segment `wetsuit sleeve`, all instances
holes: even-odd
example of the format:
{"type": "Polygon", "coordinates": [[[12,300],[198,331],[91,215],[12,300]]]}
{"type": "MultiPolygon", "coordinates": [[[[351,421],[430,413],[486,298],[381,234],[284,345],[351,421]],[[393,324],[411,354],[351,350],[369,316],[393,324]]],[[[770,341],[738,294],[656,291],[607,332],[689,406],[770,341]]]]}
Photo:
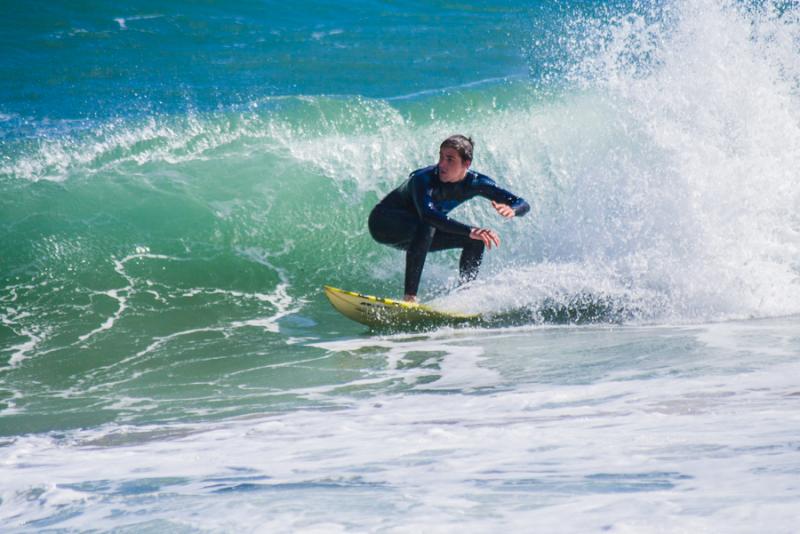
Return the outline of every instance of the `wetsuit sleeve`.
{"type": "Polygon", "coordinates": [[[492,179],[480,174],[475,181],[476,194],[493,201],[508,205],[514,210],[516,216],[523,216],[530,211],[530,206],[524,199],[513,194],[508,191],[497,186],[492,179]]]}
{"type": "Polygon", "coordinates": [[[447,215],[436,208],[430,193],[430,177],[425,175],[418,175],[411,178],[410,184],[410,190],[415,209],[422,220],[439,230],[444,232],[468,236],[471,231],[471,227],[448,217],[447,215]]]}

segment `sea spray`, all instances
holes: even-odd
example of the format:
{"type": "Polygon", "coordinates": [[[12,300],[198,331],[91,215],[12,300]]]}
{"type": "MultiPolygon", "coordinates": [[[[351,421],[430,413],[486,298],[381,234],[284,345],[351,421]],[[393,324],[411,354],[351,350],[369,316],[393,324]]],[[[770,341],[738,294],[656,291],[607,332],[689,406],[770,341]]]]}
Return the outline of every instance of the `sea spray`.
{"type": "MultiPolygon", "coordinates": [[[[524,115],[516,115],[502,126],[506,143],[500,151],[498,167],[513,175],[518,159],[502,157],[525,144],[544,172],[532,173],[537,186],[522,188],[537,207],[534,240],[540,251],[528,252],[535,265],[501,268],[503,283],[476,290],[475,301],[484,303],[492,293],[493,310],[540,306],[543,299],[562,293],[568,299],[583,294],[639,303],[630,310],[640,319],[689,321],[741,317],[759,317],[797,313],[800,295],[798,215],[800,189],[795,174],[800,162],[800,116],[798,108],[796,41],[800,28],[796,11],[712,2],[673,2],[656,12],[628,13],[605,20],[582,18],[569,20],[569,32],[560,42],[569,43],[569,64],[560,66],[569,89],[561,95],[562,103],[524,115]],[[583,272],[565,292],[562,285],[563,276],[551,263],[583,272]]],[[[458,304],[466,304],[470,298],[460,294],[458,304]]]]}

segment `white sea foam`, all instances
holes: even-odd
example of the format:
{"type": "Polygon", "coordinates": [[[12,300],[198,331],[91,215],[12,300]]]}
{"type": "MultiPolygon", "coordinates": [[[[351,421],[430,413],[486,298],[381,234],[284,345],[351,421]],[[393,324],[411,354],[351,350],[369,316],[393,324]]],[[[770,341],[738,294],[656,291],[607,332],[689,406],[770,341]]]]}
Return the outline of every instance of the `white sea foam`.
{"type": "Polygon", "coordinates": [[[24,360],[28,358],[49,335],[51,329],[31,321],[32,317],[31,313],[21,308],[18,302],[19,292],[34,289],[34,286],[28,285],[6,287],[6,294],[0,297],[0,322],[17,336],[27,338],[21,342],[1,348],[0,352],[10,352],[8,366],[0,367],[0,370],[17,367],[24,360]]]}
{"type": "Polygon", "coordinates": [[[153,15],[146,15],[123,17],[118,17],[113,19],[119,26],[119,30],[127,30],[129,29],[127,25],[129,21],[130,22],[142,20],[147,20],[159,18],[164,16],[155,14],[153,15]]]}
{"type": "Polygon", "coordinates": [[[105,291],[93,292],[93,295],[103,295],[109,297],[117,302],[117,310],[100,325],[95,329],[79,337],[79,342],[84,342],[99,333],[111,329],[127,308],[129,295],[134,290],[135,280],[125,272],[125,264],[132,260],[150,259],[163,260],[173,260],[177,258],[164,255],[151,254],[146,247],[138,247],[136,253],[125,257],[120,260],[114,259],[114,269],[127,283],[124,287],[105,291]]]}
{"type": "Polygon", "coordinates": [[[235,117],[216,120],[190,115],[182,120],[158,117],[151,117],[141,122],[114,121],[99,125],[90,133],[82,131],[59,137],[43,137],[23,143],[15,155],[0,166],[0,174],[32,181],[43,180],[61,182],[73,177],[84,177],[107,171],[112,171],[126,165],[137,167],[150,163],[159,162],[170,164],[207,160],[209,152],[244,138],[263,138],[262,130],[264,123],[256,117],[243,117],[241,121],[235,117]]]}
{"type": "Polygon", "coordinates": [[[285,317],[297,312],[308,302],[304,299],[297,299],[290,295],[291,281],[291,275],[287,270],[276,266],[270,258],[283,255],[293,248],[293,241],[287,239],[282,250],[277,252],[271,253],[259,249],[251,248],[241,251],[245,256],[267,267],[278,275],[280,281],[272,293],[258,297],[260,300],[268,302],[275,307],[275,311],[271,316],[231,323],[231,328],[238,328],[246,326],[253,326],[260,327],[272,332],[279,332],[279,321],[285,317]]]}
{"type": "MultiPolygon", "coordinates": [[[[206,333],[218,333],[226,337],[243,328],[257,328],[276,333],[280,332],[280,320],[299,311],[308,301],[290,296],[291,278],[285,270],[274,266],[270,261],[271,257],[279,256],[291,250],[292,243],[288,240],[281,251],[270,253],[260,249],[249,249],[239,252],[244,256],[270,268],[279,276],[279,282],[271,293],[247,292],[216,288],[194,288],[163,297],[155,293],[159,299],[166,302],[174,298],[218,298],[239,303],[249,300],[258,302],[262,311],[269,311],[269,315],[243,320],[220,321],[210,325],[179,329],[165,335],[154,336],[148,344],[139,350],[110,364],[96,367],[83,378],[82,382],[89,384],[98,376],[104,376],[100,387],[89,386],[87,390],[102,389],[138,378],[143,372],[124,373],[127,367],[147,357],[184,338],[206,333]]],[[[112,329],[128,308],[128,300],[139,292],[152,293],[150,280],[138,278],[128,272],[127,264],[134,261],[185,262],[186,258],[151,253],[149,248],[139,246],[134,253],[114,261],[115,270],[126,283],[124,287],[93,293],[114,298],[118,303],[117,309],[100,326],[81,336],[75,344],[84,343],[101,333],[112,329]]]]}
{"type": "Polygon", "coordinates": [[[564,336],[558,328],[519,332],[494,331],[426,340],[399,336],[368,340],[345,340],[319,345],[327,351],[364,352],[371,345],[405,354],[387,368],[382,379],[407,377],[413,385],[414,394],[379,393],[361,399],[319,389],[316,395],[338,397],[338,410],[306,410],[218,423],[132,426],[113,425],[56,436],[20,436],[0,449],[0,517],[10,529],[48,520],[62,529],[142,527],[155,520],[181,526],[238,530],[267,525],[272,531],[317,528],[346,529],[358,525],[395,532],[436,525],[441,528],[534,529],[579,532],[602,530],[677,532],[700,529],[748,532],[755,528],[790,533],[796,517],[796,454],[797,346],[790,323],[753,323],[687,328],[573,330],[564,336]],[[423,352],[433,357],[445,351],[438,369],[409,364],[423,352]],[[650,351],[625,351],[635,339],[660,340],[650,351]],[[782,340],[785,348],[768,356],[758,347],[782,340]],[[709,345],[695,354],[686,353],[686,344],[701,339],[709,345]],[[470,395],[470,385],[484,384],[489,371],[493,388],[470,395]],[[462,350],[482,349],[481,358],[459,360],[462,350]],[[622,351],[607,359],[603,343],[622,351]],[[628,374],[615,366],[630,358],[628,374]],[[664,343],[678,352],[663,354],[664,343]],[[425,370],[439,379],[423,380],[425,370]],[[581,368],[591,371],[581,379],[581,368]]]}
{"type": "Polygon", "coordinates": [[[312,32],[312,39],[317,40],[315,41],[320,41],[326,38],[326,37],[330,37],[340,35],[344,33],[344,30],[340,29],[332,29],[332,30],[312,32]]]}

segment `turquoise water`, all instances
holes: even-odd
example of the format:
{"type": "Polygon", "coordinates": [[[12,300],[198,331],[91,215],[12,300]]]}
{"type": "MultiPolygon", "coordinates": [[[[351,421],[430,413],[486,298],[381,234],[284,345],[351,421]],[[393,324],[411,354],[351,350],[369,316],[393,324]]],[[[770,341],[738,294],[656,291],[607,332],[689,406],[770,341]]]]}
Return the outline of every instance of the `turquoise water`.
{"type": "Polygon", "coordinates": [[[793,532],[799,498],[797,475],[800,234],[799,10],[788,4],[705,1],[652,3],[484,2],[478,7],[451,3],[178,3],[10,5],[0,25],[0,399],[0,523],[5,531],[406,531],[497,530],[672,532],[793,532]],[[476,138],[475,167],[530,201],[533,211],[523,219],[505,222],[478,200],[462,207],[453,216],[498,230],[503,246],[488,253],[479,280],[455,292],[456,253],[429,256],[420,297],[441,307],[484,314],[485,328],[373,333],[334,312],[320,291],[323,283],[394,297],[402,291],[403,255],[371,241],[364,224],[372,206],[414,169],[435,162],[439,141],[457,131],[476,138]]]}

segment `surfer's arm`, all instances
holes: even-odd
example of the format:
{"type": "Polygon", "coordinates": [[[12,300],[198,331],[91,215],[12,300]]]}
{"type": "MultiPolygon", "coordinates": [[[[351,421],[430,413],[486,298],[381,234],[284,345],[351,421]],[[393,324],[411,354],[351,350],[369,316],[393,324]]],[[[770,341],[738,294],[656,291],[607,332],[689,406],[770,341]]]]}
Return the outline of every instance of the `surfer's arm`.
{"type": "Polygon", "coordinates": [[[530,206],[524,199],[513,194],[506,190],[499,187],[489,178],[484,175],[480,175],[474,182],[477,194],[492,201],[493,207],[497,210],[499,214],[505,217],[523,216],[530,211],[530,206]],[[506,205],[511,211],[504,209],[506,205]]]}
{"type": "Polygon", "coordinates": [[[419,216],[424,222],[429,224],[438,230],[445,232],[469,236],[474,228],[450,218],[444,213],[436,208],[430,193],[430,178],[423,176],[417,176],[411,179],[410,190],[414,206],[419,216]]]}

